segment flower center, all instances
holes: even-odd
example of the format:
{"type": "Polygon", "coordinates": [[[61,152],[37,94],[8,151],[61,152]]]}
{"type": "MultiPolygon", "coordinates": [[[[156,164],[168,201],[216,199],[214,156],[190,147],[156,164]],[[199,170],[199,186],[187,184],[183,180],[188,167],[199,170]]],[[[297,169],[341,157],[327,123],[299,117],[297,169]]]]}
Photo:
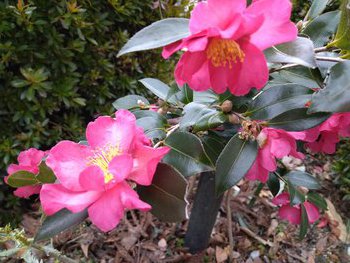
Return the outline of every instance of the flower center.
{"type": "Polygon", "coordinates": [[[207,57],[212,63],[214,67],[224,67],[228,64],[229,68],[231,69],[233,65],[238,62],[243,62],[245,57],[244,53],[241,49],[238,43],[233,40],[227,39],[219,39],[215,38],[210,41],[206,51],[207,57]]]}
{"type": "Polygon", "coordinates": [[[115,146],[108,145],[102,148],[96,148],[94,151],[94,155],[88,159],[88,165],[95,165],[99,167],[103,171],[105,183],[106,183],[110,182],[113,178],[113,174],[110,173],[108,168],[109,166],[110,161],[115,157],[121,153],[119,147],[119,145],[115,146]]]}

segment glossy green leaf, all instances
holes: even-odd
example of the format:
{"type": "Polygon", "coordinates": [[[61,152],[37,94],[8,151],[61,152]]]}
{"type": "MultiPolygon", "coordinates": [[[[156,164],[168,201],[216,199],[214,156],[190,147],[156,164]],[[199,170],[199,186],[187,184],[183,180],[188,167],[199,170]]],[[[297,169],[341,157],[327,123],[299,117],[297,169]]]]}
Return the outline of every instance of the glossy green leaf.
{"type": "Polygon", "coordinates": [[[303,35],[304,34],[310,37],[310,38],[313,42],[316,48],[321,47],[328,43],[336,31],[340,20],[340,12],[338,11],[331,11],[333,12],[328,12],[316,18],[311,22],[307,25],[303,31],[303,35]]]}
{"type": "Polygon", "coordinates": [[[297,171],[291,171],[285,175],[289,182],[295,186],[300,186],[305,187],[309,189],[317,189],[321,188],[321,186],[317,180],[310,174],[305,172],[297,171]]]}
{"type": "Polygon", "coordinates": [[[204,135],[201,139],[205,150],[212,163],[216,163],[216,162],[218,158],[225,146],[227,142],[227,140],[225,138],[221,137],[214,133],[209,131],[207,135],[204,135]]]}
{"type": "Polygon", "coordinates": [[[300,227],[299,238],[302,239],[306,236],[308,227],[309,226],[309,222],[307,213],[304,205],[302,204],[300,205],[301,209],[301,222],[300,227]]]}
{"type": "Polygon", "coordinates": [[[277,116],[272,119],[268,122],[269,127],[271,127],[288,131],[302,131],[313,128],[313,127],[317,126],[322,123],[329,118],[330,115],[322,112],[313,114],[307,114],[307,108],[302,109],[296,109],[288,111],[277,116]]]}
{"type": "Polygon", "coordinates": [[[219,126],[227,121],[227,116],[221,112],[202,104],[200,104],[193,102],[185,106],[183,111],[184,115],[180,122],[180,128],[183,129],[190,127],[192,127],[194,132],[196,132],[211,129],[219,126]]]}
{"type": "Polygon", "coordinates": [[[215,93],[211,90],[205,90],[207,91],[199,92],[194,92],[194,94],[193,101],[197,103],[204,104],[212,104],[219,101],[219,95],[215,93]]]}
{"type": "Polygon", "coordinates": [[[88,217],[88,213],[86,209],[81,212],[73,213],[66,209],[63,209],[51,216],[48,216],[44,221],[38,232],[35,237],[35,241],[39,241],[49,239],[60,233],[65,230],[81,223],[88,217]]]}
{"type": "Polygon", "coordinates": [[[300,192],[300,191],[295,188],[291,182],[287,181],[288,185],[288,188],[290,196],[290,204],[292,205],[296,205],[301,204],[305,202],[305,195],[300,192]]]}
{"type": "Polygon", "coordinates": [[[37,180],[44,184],[47,183],[53,183],[56,181],[56,177],[53,171],[48,167],[44,161],[42,161],[39,167],[39,173],[40,174],[36,175],[37,180]]]}
{"type": "Polygon", "coordinates": [[[161,81],[157,79],[151,78],[145,78],[140,80],[139,80],[145,87],[158,97],[162,99],[162,100],[166,100],[168,94],[170,90],[170,87],[161,81]]]}
{"type": "Polygon", "coordinates": [[[286,84],[282,85],[273,86],[264,91],[257,97],[253,100],[249,107],[248,113],[251,118],[259,120],[267,120],[272,118],[287,111],[294,109],[301,108],[305,108],[306,103],[311,100],[311,94],[309,94],[311,90],[309,88],[296,84],[286,84]]]}
{"type": "Polygon", "coordinates": [[[7,183],[11,186],[16,188],[26,186],[34,185],[38,184],[38,180],[36,179],[36,175],[27,171],[19,171],[12,174],[8,177],[8,179],[7,183]]]}
{"type": "Polygon", "coordinates": [[[223,193],[238,183],[244,176],[249,170],[253,164],[256,158],[258,150],[257,142],[253,142],[249,141],[241,140],[237,134],[229,141],[220,155],[217,161],[216,166],[216,178],[215,182],[217,195],[223,193]]]}
{"type": "Polygon", "coordinates": [[[159,163],[152,182],[151,186],[138,186],[137,191],[141,199],[152,206],[151,213],[161,220],[168,222],[179,222],[186,218],[186,209],[187,203],[185,199],[186,198],[187,182],[181,174],[171,166],[163,163],[159,163]]]}
{"type": "Polygon", "coordinates": [[[340,22],[338,28],[337,33],[333,42],[332,42],[327,46],[332,47],[336,47],[341,49],[341,53],[343,58],[350,59],[350,0],[341,0],[341,13],[340,22]]]}
{"type": "Polygon", "coordinates": [[[350,61],[346,61],[337,64],[331,68],[329,78],[325,88],[314,94],[312,98],[312,102],[311,106],[309,110],[310,113],[319,112],[350,112],[350,61]]]}
{"type": "Polygon", "coordinates": [[[183,94],[183,103],[185,104],[189,104],[189,103],[193,102],[194,96],[193,90],[191,89],[190,88],[186,83],[182,88],[181,86],[181,90],[183,94]]]}
{"type": "Polygon", "coordinates": [[[307,195],[307,200],[312,203],[314,204],[319,208],[323,210],[327,210],[328,206],[326,201],[323,197],[318,194],[314,192],[309,192],[307,195]]]}
{"type": "Polygon", "coordinates": [[[153,139],[161,139],[165,138],[166,134],[164,124],[162,120],[163,119],[151,117],[145,117],[137,119],[136,124],[144,129],[145,134],[148,138],[153,139]]]}
{"type": "Polygon", "coordinates": [[[319,83],[316,79],[313,73],[313,70],[309,68],[298,66],[299,67],[292,68],[290,69],[272,73],[271,76],[273,77],[273,81],[277,81],[281,84],[292,83],[311,88],[316,88],[320,87],[319,83]]]}
{"type": "Polygon", "coordinates": [[[198,137],[190,133],[186,132],[175,132],[168,137],[165,141],[165,145],[171,148],[171,151],[164,157],[163,161],[166,163],[172,165],[176,169],[183,175],[187,177],[198,174],[202,172],[214,170],[204,150],[203,145],[198,137]]]}
{"type": "Polygon", "coordinates": [[[163,126],[167,125],[167,119],[162,115],[154,111],[152,111],[147,109],[145,110],[138,110],[131,112],[135,115],[136,119],[144,118],[147,117],[151,117],[155,119],[161,123],[163,124],[163,126]]]}
{"type": "Polygon", "coordinates": [[[118,57],[125,54],[132,52],[152,49],[162,47],[175,42],[189,36],[190,33],[189,28],[189,20],[184,18],[168,18],[156,22],[144,28],[134,35],[123,47],[118,54],[118,57]]]}
{"type": "Polygon", "coordinates": [[[145,105],[150,105],[150,104],[147,99],[141,96],[137,95],[128,95],[118,99],[113,103],[113,107],[117,109],[117,110],[121,109],[125,109],[129,110],[134,109],[140,109],[140,102],[145,105]]]}
{"type": "Polygon", "coordinates": [[[332,0],[313,0],[312,4],[307,14],[307,19],[311,19],[311,20],[315,18],[319,15],[325,10],[327,6],[331,1],[332,0]]]}
{"type": "Polygon", "coordinates": [[[313,42],[306,38],[298,37],[295,41],[287,43],[272,47],[264,51],[265,56],[268,62],[273,63],[291,63],[301,65],[306,67],[315,68],[317,67],[314,51],[314,47],[313,42]]]}

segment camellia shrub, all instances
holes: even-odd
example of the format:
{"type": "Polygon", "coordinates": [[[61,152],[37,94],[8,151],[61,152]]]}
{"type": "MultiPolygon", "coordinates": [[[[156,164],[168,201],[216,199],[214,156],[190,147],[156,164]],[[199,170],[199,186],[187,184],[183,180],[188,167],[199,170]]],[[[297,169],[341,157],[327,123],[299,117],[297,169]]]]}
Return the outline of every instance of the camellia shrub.
{"type": "Polygon", "coordinates": [[[223,195],[242,180],[258,181],[269,188],[274,197],[272,201],[279,209],[280,218],[300,226],[300,238],[305,237],[309,225],[318,221],[328,205],[317,191],[321,186],[313,176],[305,172],[288,170],[280,160],[285,157],[304,158],[304,149],[333,155],[340,138],[350,136],[350,63],[348,59],[350,50],[350,1],[343,0],[340,10],[323,13],[329,1],[314,1],[306,19],[297,26],[290,20],[292,9],[290,0],[259,0],[247,2],[243,0],[209,0],[198,3],[193,9],[190,19],[180,18],[163,19],[146,27],[134,35],[118,53],[120,57],[132,52],[163,48],[162,56],[166,59],[176,53],[181,55],[174,74],[177,85],[169,86],[156,78],[146,78],[139,81],[160,99],[154,105],[141,95],[129,95],[118,99],[113,103],[116,113],[112,116],[101,116],[87,125],[84,139],[79,142],[63,140],[46,152],[32,148],[21,153],[17,163],[9,166],[6,182],[17,189],[14,194],[22,198],[38,193],[45,218],[34,240],[25,246],[30,250],[36,244],[87,218],[102,231],[110,231],[117,226],[125,211],[132,209],[151,212],[162,220],[174,222],[187,218],[186,186],[188,177],[200,175],[184,245],[193,253],[206,249],[223,195]],[[303,143],[305,147],[297,148],[297,142],[303,143]]]}

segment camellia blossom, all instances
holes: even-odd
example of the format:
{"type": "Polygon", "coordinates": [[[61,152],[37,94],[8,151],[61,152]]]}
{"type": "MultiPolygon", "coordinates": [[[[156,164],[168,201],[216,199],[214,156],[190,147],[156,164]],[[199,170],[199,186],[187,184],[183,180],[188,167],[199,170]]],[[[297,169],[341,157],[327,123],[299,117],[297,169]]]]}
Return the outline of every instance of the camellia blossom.
{"type": "Polygon", "coordinates": [[[336,149],[336,145],[340,140],[341,137],[350,137],[350,113],[348,112],[346,113],[338,113],[334,114],[322,124],[314,128],[305,131],[299,132],[292,132],[290,133],[295,139],[307,142],[305,146],[311,150],[311,151],[324,153],[331,154],[335,153],[336,149]]]}
{"type": "MultiPolygon", "coordinates": [[[[20,153],[17,159],[19,164],[12,164],[7,168],[8,175],[5,179],[6,184],[9,177],[13,174],[20,171],[26,171],[35,174],[39,174],[39,166],[42,160],[46,154],[44,151],[38,150],[34,148],[31,148],[27,150],[20,153]]],[[[41,185],[35,185],[33,186],[25,186],[17,188],[18,189],[14,191],[14,195],[21,198],[28,198],[29,196],[40,193],[41,185]]]]}
{"type": "Polygon", "coordinates": [[[290,0],[255,0],[250,6],[246,7],[246,0],[209,0],[198,3],[192,12],[190,20],[190,36],[167,46],[163,50],[163,57],[167,58],[180,49],[185,51],[177,65],[175,72],[175,79],[179,85],[188,84],[193,90],[202,91],[212,88],[218,94],[224,93],[228,87],[233,95],[245,95],[254,87],[260,90],[267,83],[269,74],[266,60],[262,51],[275,45],[295,40],[297,36],[297,28],[290,20],[292,6],[290,0]]]}
{"type": "Polygon", "coordinates": [[[145,136],[142,129],[136,126],[136,120],[133,114],[125,110],[119,110],[114,118],[107,116],[101,116],[87,126],[86,135],[89,146],[67,141],[62,141],[52,148],[46,162],[49,167],[53,170],[59,181],[57,184],[45,184],[41,190],[40,197],[44,212],[48,215],[52,215],[65,207],[73,213],[79,212],[87,208],[89,217],[94,224],[103,231],[108,231],[114,228],[123,216],[125,209],[139,209],[143,211],[149,210],[152,206],[140,200],[138,194],[133,190],[137,184],[144,185],[150,185],[152,181],[157,165],[163,157],[169,150],[168,146],[155,149],[150,145],[150,141],[145,136]]]}
{"type": "MultiPolygon", "coordinates": [[[[276,205],[281,205],[280,209],[279,210],[279,214],[280,218],[281,218],[288,221],[293,224],[300,224],[301,222],[301,209],[300,205],[291,206],[290,203],[290,196],[289,194],[285,192],[277,196],[273,199],[272,203],[276,205]]],[[[307,201],[306,200],[303,204],[305,208],[307,215],[309,223],[313,223],[318,220],[320,216],[319,209],[314,204],[307,201]]]]}
{"type": "Polygon", "coordinates": [[[253,165],[248,172],[245,177],[250,180],[258,180],[265,183],[268,179],[269,172],[274,172],[277,168],[276,158],[280,159],[286,156],[292,156],[301,159],[305,158],[303,154],[297,151],[296,141],[289,133],[283,130],[271,128],[264,128],[260,133],[257,138],[259,144],[259,148],[257,157],[253,165]]]}

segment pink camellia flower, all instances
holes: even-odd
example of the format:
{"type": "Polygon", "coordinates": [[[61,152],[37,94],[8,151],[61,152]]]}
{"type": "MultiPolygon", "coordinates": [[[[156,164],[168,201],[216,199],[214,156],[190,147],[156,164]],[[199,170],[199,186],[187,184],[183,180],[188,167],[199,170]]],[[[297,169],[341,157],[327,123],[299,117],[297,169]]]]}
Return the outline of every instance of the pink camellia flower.
{"type": "Polygon", "coordinates": [[[322,124],[314,128],[305,131],[299,132],[292,132],[290,133],[295,139],[307,142],[306,147],[310,149],[311,151],[324,153],[331,154],[335,153],[336,149],[336,145],[340,140],[341,137],[350,137],[350,113],[337,113],[334,114],[322,124]]]}
{"type": "MultiPolygon", "coordinates": [[[[291,206],[290,203],[290,197],[288,193],[282,193],[274,198],[272,202],[273,204],[277,205],[281,205],[280,209],[279,210],[279,214],[280,218],[281,218],[288,221],[293,224],[300,224],[301,222],[301,209],[300,205],[291,206]]],[[[305,208],[307,215],[309,223],[313,223],[318,220],[320,216],[319,209],[314,204],[307,201],[306,200],[303,204],[305,208]]]]}
{"type": "Polygon", "coordinates": [[[297,152],[297,149],[295,139],[287,132],[283,130],[271,128],[264,128],[260,133],[257,138],[259,144],[259,148],[257,157],[253,165],[248,172],[245,177],[250,180],[258,180],[265,183],[268,179],[269,172],[274,172],[277,168],[276,158],[280,159],[286,156],[291,156],[302,159],[305,157],[302,153],[297,152]]]}
{"type": "MultiPolygon", "coordinates": [[[[46,153],[43,151],[38,150],[34,148],[29,149],[21,152],[17,159],[19,164],[12,164],[7,168],[8,175],[5,179],[6,184],[9,178],[13,174],[20,171],[26,171],[35,174],[39,174],[39,166],[43,158],[45,157],[46,153]]],[[[27,198],[31,196],[40,192],[41,186],[39,185],[35,185],[33,186],[25,186],[17,188],[18,189],[14,191],[14,195],[21,198],[27,198]]]]}
{"type": "Polygon", "coordinates": [[[203,91],[211,88],[217,93],[224,93],[228,87],[233,95],[246,95],[253,87],[260,89],[267,83],[269,73],[266,60],[262,51],[277,44],[295,40],[297,36],[296,26],[290,20],[292,6],[289,0],[255,0],[250,6],[246,7],[246,0],[209,0],[198,3],[191,14],[190,23],[191,36],[167,46],[163,50],[163,57],[167,58],[180,49],[185,51],[177,65],[175,72],[175,78],[178,84],[182,86],[186,83],[194,90],[203,91]]]}
{"type": "Polygon", "coordinates": [[[141,128],[136,126],[136,120],[133,114],[125,110],[119,110],[114,118],[107,116],[101,116],[87,126],[86,135],[89,146],[79,144],[69,141],[62,141],[52,148],[46,162],[57,176],[59,183],[44,185],[40,193],[40,197],[44,212],[48,215],[52,215],[65,207],[74,213],[88,208],[89,217],[94,224],[103,231],[109,231],[117,225],[122,217],[125,209],[139,209],[145,211],[151,209],[150,205],[140,200],[137,193],[133,190],[136,184],[145,185],[150,185],[158,163],[169,150],[166,146],[155,149],[151,147],[150,142],[145,136],[141,128]]]}

